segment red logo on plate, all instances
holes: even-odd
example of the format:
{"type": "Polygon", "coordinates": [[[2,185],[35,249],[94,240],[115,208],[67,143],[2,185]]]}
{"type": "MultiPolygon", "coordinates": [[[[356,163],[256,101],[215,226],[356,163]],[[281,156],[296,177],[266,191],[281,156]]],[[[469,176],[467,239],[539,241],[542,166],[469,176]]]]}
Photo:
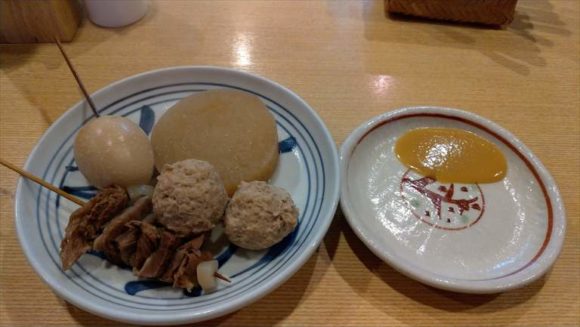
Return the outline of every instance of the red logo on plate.
{"type": "Polygon", "coordinates": [[[485,207],[484,195],[478,184],[441,183],[430,177],[424,177],[408,169],[403,176],[400,185],[401,195],[409,207],[415,217],[428,224],[437,228],[448,230],[461,230],[469,227],[477,223],[484,213],[485,207]]]}

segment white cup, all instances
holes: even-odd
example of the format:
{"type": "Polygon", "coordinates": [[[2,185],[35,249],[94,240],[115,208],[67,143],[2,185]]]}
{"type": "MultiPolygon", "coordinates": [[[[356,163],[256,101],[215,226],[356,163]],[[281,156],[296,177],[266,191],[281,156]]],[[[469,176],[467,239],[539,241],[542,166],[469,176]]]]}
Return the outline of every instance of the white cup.
{"type": "Polygon", "coordinates": [[[87,9],[90,20],[95,24],[104,27],[122,27],[134,23],[143,17],[147,13],[149,5],[149,0],[85,0],[85,4],[87,9]]]}

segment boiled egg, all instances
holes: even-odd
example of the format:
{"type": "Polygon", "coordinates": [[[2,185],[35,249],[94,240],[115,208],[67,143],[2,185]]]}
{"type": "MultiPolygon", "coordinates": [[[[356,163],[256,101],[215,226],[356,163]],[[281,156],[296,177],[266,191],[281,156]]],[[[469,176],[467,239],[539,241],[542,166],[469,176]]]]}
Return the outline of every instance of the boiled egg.
{"type": "Polygon", "coordinates": [[[148,137],[139,126],[127,118],[118,116],[103,116],[91,120],[79,130],[74,143],[74,157],[80,171],[92,185],[101,188],[115,184],[125,187],[133,185],[149,184],[153,173],[154,165],[153,151],[148,137]]]}

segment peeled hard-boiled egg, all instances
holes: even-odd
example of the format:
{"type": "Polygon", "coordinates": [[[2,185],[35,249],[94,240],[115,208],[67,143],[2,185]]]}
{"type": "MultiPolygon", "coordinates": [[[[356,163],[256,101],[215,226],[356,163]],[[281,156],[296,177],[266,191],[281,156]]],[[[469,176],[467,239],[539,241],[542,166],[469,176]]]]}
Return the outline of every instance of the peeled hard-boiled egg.
{"type": "Polygon", "coordinates": [[[148,137],[140,127],[127,118],[118,116],[104,116],[91,120],[79,130],[74,143],[74,157],[80,171],[91,184],[99,188],[106,187],[114,184],[126,187],[133,185],[148,184],[152,176],[154,167],[154,158],[152,148],[148,137]]]}

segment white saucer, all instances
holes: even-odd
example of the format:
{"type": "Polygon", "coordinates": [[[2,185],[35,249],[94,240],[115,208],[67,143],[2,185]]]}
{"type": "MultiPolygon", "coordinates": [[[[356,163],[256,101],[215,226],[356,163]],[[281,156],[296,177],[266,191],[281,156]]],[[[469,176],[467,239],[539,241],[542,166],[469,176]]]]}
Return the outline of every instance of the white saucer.
{"type": "Polygon", "coordinates": [[[541,277],[554,263],[562,247],[566,223],[564,207],[556,184],[538,158],[513,135],[493,122],[473,114],[453,109],[429,107],[417,107],[397,110],[374,118],[358,127],[341,146],[341,206],[350,225],[362,241],[379,257],[407,276],[437,288],[466,293],[493,293],[521,287],[541,277]],[[501,182],[486,184],[443,184],[423,177],[403,166],[394,155],[393,148],[397,138],[412,128],[437,126],[459,128],[473,132],[497,145],[508,160],[508,174],[501,182]]]}

